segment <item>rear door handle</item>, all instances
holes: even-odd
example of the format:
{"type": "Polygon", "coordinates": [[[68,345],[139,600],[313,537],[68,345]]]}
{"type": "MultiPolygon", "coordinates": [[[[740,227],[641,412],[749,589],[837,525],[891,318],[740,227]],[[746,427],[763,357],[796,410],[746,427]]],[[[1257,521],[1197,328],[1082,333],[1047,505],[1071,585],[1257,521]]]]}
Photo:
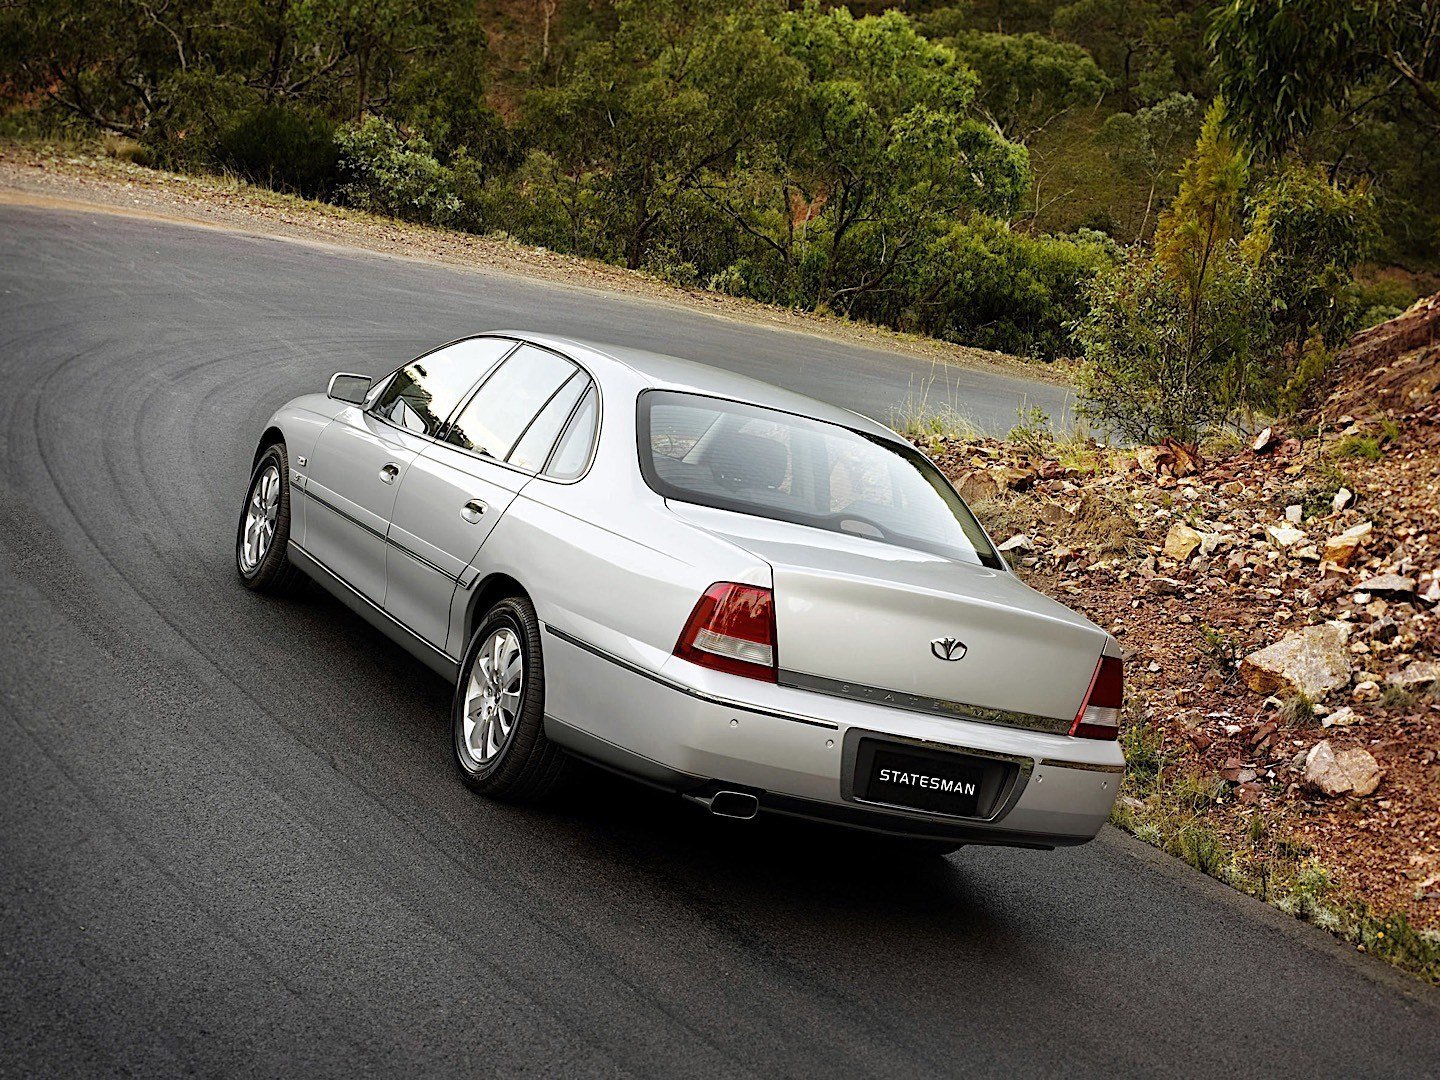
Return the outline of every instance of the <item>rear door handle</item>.
{"type": "Polygon", "coordinates": [[[464,520],[472,524],[478,523],[486,512],[488,508],[484,502],[478,499],[471,499],[465,503],[461,510],[461,515],[464,520]]]}
{"type": "Polygon", "coordinates": [[[381,481],[387,484],[393,483],[400,471],[398,464],[392,462],[384,465],[379,471],[379,477],[381,481]]]}

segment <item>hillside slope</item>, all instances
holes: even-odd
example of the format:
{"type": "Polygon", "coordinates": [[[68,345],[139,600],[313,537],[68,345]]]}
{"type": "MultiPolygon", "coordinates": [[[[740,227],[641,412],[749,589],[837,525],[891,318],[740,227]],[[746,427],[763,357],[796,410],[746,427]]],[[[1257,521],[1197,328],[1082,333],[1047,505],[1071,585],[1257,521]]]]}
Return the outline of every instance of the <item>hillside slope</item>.
{"type": "Polygon", "coordinates": [[[1440,981],[1440,720],[1440,300],[1439,295],[1421,301],[1397,319],[1357,335],[1333,367],[1333,389],[1312,415],[1198,459],[1176,446],[1117,451],[1020,432],[1008,441],[920,440],[961,487],[1026,578],[1110,628],[1129,649],[1126,745],[1132,765],[1116,822],[1244,889],[1339,930],[1359,943],[1440,981]]]}

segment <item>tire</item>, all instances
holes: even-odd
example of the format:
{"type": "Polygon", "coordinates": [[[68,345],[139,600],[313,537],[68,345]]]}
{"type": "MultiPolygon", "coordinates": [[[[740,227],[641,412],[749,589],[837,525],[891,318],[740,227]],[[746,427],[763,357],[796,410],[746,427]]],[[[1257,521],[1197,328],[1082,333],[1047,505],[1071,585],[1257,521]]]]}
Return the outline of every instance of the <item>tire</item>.
{"type": "Polygon", "coordinates": [[[284,443],[274,443],[263,450],[253,471],[237,528],[236,551],[236,568],[242,583],[253,591],[278,595],[292,594],[304,584],[304,574],[287,558],[291,516],[288,458],[284,443]]]}
{"type": "Polygon", "coordinates": [[[461,665],[452,708],[452,750],[463,781],[475,791],[491,798],[516,803],[533,803],[547,798],[562,781],[569,762],[563,750],[548,739],[544,730],[544,674],[539,621],[529,600],[518,596],[502,599],[487,612],[471,639],[461,665]],[[516,656],[520,670],[508,681],[516,656]]]}

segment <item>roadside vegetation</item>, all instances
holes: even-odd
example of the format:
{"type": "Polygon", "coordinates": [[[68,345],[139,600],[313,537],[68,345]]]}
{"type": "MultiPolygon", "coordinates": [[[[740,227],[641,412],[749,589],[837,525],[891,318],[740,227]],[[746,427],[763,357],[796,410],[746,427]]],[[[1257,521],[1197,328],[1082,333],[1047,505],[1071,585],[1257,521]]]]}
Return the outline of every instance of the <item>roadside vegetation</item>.
{"type": "MultiPolygon", "coordinates": [[[[1218,772],[1205,771],[1169,746],[1158,726],[1133,714],[1133,708],[1122,739],[1127,759],[1127,772],[1111,823],[1244,893],[1315,925],[1427,982],[1440,986],[1440,932],[1416,926],[1406,911],[1374,906],[1361,897],[1344,872],[1327,865],[1304,840],[1296,838],[1281,820],[1261,807],[1226,817],[1227,804],[1233,804],[1232,785],[1218,772]]],[[[1290,727],[1296,723],[1292,717],[1282,717],[1290,727]]]]}
{"type": "Polygon", "coordinates": [[[1439,285],[1440,190],[1430,180],[1440,163],[1440,52],[1432,7],[1415,0],[1287,5],[1278,0],[1003,0],[877,12],[879,5],[677,0],[545,1],[471,0],[19,0],[0,9],[0,133],[31,140],[89,140],[117,158],[180,171],[216,172],[348,207],[616,263],[690,289],[705,289],[1038,359],[1079,358],[1083,414],[1100,428],[1133,439],[1187,442],[1296,408],[1350,330],[1383,319],[1439,285]]]}

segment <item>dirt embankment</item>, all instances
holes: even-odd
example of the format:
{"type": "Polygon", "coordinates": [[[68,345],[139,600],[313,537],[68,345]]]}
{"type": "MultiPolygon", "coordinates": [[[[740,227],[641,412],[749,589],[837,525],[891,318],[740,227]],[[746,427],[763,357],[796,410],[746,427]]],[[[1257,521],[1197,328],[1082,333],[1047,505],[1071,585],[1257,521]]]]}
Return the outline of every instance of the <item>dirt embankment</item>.
{"type": "MultiPolygon", "coordinates": [[[[1440,930],[1440,401],[1440,296],[1422,301],[1400,318],[1358,335],[1334,366],[1332,393],[1311,415],[1198,459],[1175,446],[1116,451],[1074,442],[920,440],[973,503],[1025,577],[1114,632],[1130,651],[1126,743],[1133,767],[1116,820],[1254,894],[1292,903],[1308,881],[1382,912],[1404,913],[1413,928],[1440,930]]],[[[1383,951],[1386,933],[1370,942],[1383,951]]]]}

